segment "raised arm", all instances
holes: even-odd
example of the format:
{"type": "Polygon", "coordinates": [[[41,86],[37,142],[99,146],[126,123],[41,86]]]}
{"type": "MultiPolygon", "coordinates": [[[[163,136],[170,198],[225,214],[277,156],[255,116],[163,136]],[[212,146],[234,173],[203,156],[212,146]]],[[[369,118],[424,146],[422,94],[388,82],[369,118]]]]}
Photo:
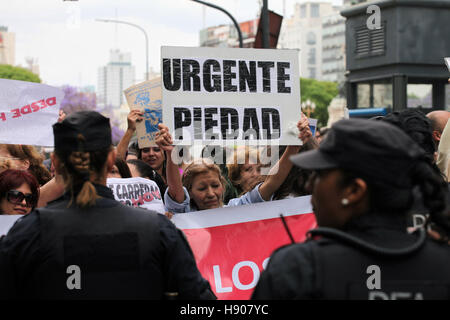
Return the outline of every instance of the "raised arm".
{"type": "MultiPolygon", "coordinates": [[[[269,172],[269,174],[266,179],[263,183],[259,188],[260,195],[265,201],[269,201],[273,195],[283,183],[287,177],[293,165],[289,158],[293,155],[297,154],[302,146],[287,146],[287,147],[281,158],[269,172]]],[[[308,119],[302,112],[301,118],[297,125],[299,129],[299,137],[304,143],[309,141],[312,137],[311,131],[309,127],[308,119]]]]}
{"type": "Polygon", "coordinates": [[[127,129],[122,138],[117,146],[117,158],[125,160],[128,148],[129,143],[133,135],[136,130],[136,123],[140,121],[142,121],[143,117],[142,118],[143,113],[140,111],[136,109],[130,111],[127,117],[127,121],[128,125],[127,129]]]}
{"type": "Polygon", "coordinates": [[[168,188],[168,193],[171,198],[178,203],[182,203],[185,199],[185,197],[181,178],[178,166],[172,161],[173,141],[170,133],[168,127],[161,123],[158,125],[159,131],[156,135],[156,139],[155,141],[158,146],[166,152],[166,176],[168,188]]]}

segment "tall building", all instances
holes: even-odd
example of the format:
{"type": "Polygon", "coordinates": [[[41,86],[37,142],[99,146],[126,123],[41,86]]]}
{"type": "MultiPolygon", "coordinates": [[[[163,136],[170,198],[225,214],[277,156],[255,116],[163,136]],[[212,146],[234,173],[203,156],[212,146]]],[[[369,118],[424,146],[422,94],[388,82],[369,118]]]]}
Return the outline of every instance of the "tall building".
{"type": "MultiPolygon", "coordinates": [[[[238,33],[233,23],[228,25],[222,25],[210,27],[200,30],[200,46],[211,47],[239,47],[238,33]]],[[[252,48],[254,43],[258,27],[259,19],[255,19],[239,23],[242,35],[244,48],[252,48]]]]}
{"type": "Polygon", "coordinates": [[[0,26],[0,64],[4,64],[15,65],[15,34],[16,33],[8,32],[8,27],[4,26],[0,26]]]}
{"type": "Polygon", "coordinates": [[[322,68],[321,72],[322,76],[320,80],[339,82],[345,81],[346,64],[345,63],[345,23],[346,19],[339,14],[341,13],[336,13],[332,15],[324,17],[322,21],[322,68]]]}
{"type": "Polygon", "coordinates": [[[131,53],[123,53],[116,49],[110,51],[110,60],[107,65],[98,69],[98,79],[97,98],[98,105],[102,107],[111,106],[114,108],[119,108],[126,100],[123,91],[134,84],[135,80],[135,68],[131,63],[131,53]]]}
{"type": "Polygon", "coordinates": [[[33,73],[39,76],[40,74],[40,69],[37,58],[27,57],[26,58],[26,64],[25,68],[32,72],[33,73]]]}
{"type": "Polygon", "coordinates": [[[281,29],[278,48],[300,49],[300,73],[301,77],[318,79],[322,79],[322,23],[323,17],[331,15],[338,12],[338,8],[333,6],[330,2],[305,2],[295,4],[294,14],[289,18],[284,20],[281,29]]]}

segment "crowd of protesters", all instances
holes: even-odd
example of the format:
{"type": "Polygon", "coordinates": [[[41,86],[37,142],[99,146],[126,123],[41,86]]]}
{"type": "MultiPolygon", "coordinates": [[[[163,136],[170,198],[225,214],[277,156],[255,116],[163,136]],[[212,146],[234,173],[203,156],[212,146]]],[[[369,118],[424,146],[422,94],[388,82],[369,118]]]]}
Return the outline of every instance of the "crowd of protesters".
{"type": "MultiPolygon", "coordinates": [[[[109,179],[130,179],[138,177],[151,180],[156,184],[165,207],[165,215],[170,218],[175,214],[218,208],[225,206],[236,206],[296,197],[313,194],[313,205],[319,226],[345,230],[356,219],[375,212],[381,216],[404,217],[404,233],[409,234],[418,228],[413,222],[413,215],[421,214],[426,222],[427,236],[437,242],[449,244],[450,226],[449,198],[450,164],[450,111],[434,111],[427,115],[415,110],[407,110],[368,120],[344,120],[329,128],[323,128],[312,135],[306,116],[301,113],[297,126],[301,146],[287,146],[265,149],[266,153],[276,154],[277,162],[268,164],[261,161],[262,148],[248,146],[234,148],[226,163],[214,164],[214,157],[195,159],[189,163],[174,163],[174,149],[172,136],[166,126],[161,123],[154,146],[140,148],[134,137],[137,123],[143,120],[141,111],[133,110],[128,114],[128,129],[116,148],[106,146],[95,151],[57,149],[51,159],[45,159],[34,146],[0,144],[0,215],[25,215],[67,196],[68,191],[73,192],[71,200],[80,208],[95,206],[96,199],[104,197],[96,184],[103,179],[102,170],[106,170],[104,177],[106,187],[109,179]],[[325,183],[326,178],[334,181],[329,184],[325,183]],[[411,164],[421,162],[416,168],[411,164]],[[72,151],[78,152],[74,158],[72,151]]],[[[298,292],[289,286],[289,276],[296,265],[288,256],[291,249],[277,252],[255,293],[253,298],[309,298],[311,293],[304,288],[298,292]],[[271,277],[278,272],[281,268],[286,276],[274,282],[271,277]],[[274,289],[284,285],[284,289],[274,289]]],[[[194,294],[176,287],[176,292],[183,291],[188,298],[212,297],[196,270],[197,284],[204,289],[194,294]]],[[[301,247],[301,255],[307,262],[308,248],[301,247]]],[[[383,223],[391,223],[396,228],[403,225],[387,218],[383,223]]],[[[62,131],[66,120],[62,116],[58,121],[62,131]]],[[[304,264],[306,272],[313,266],[304,264]]],[[[410,245],[410,239],[400,239],[410,245]]],[[[296,282],[307,281],[293,277],[296,282]]],[[[87,146],[92,141],[82,141],[87,146]]],[[[328,297],[340,297],[331,293],[328,297]]]]}

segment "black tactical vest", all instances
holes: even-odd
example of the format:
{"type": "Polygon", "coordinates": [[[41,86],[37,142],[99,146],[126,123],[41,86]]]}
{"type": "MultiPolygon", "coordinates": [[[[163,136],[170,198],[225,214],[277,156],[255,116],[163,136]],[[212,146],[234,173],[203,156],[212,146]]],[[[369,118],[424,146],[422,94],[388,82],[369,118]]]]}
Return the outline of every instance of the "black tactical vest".
{"type": "Polygon", "coordinates": [[[424,241],[420,246],[406,254],[383,254],[382,249],[378,252],[368,250],[349,241],[333,237],[333,239],[327,238],[309,242],[314,261],[315,273],[314,285],[315,291],[312,298],[321,299],[338,299],[391,300],[414,299],[420,300],[425,299],[450,299],[450,247],[444,244],[440,245],[429,240],[424,241]]]}
{"type": "Polygon", "coordinates": [[[159,237],[159,228],[156,215],[147,211],[127,207],[109,199],[101,199],[96,206],[85,210],[74,208],[67,208],[67,201],[62,201],[43,209],[38,209],[40,217],[40,235],[39,256],[32,275],[31,287],[24,290],[36,298],[79,299],[162,299],[165,288],[159,237]]]}

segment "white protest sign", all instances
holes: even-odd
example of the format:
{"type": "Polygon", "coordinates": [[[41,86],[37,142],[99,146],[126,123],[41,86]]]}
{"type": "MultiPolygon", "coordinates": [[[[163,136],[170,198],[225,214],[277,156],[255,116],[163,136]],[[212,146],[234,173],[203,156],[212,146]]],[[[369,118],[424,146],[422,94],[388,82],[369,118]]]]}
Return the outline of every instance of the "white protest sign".
{"type": "Polygon", "coordinates": [[[107,185],[113,192],[115,199],[123,204],[130,206],[143,208],[163,214],[165,213],[165,209],[159,188],[155,182],[151,180],[139,177],[133,178],[107,178],[107,185]]]}
{"type": "Polygon", "coordinates": [[[137,123],[136,128],[139,148],[148,147],[155,144],[155,136],[158,131],[158,124],[162,122],[161,79],[157,77],[157,79],[146,81],[132,86],[124,91],[130,110],[137,109],[143,112],[144,121],[137,123]]]}
{"type": "Polygon", "coordinates": [[[298,50],[214,48],[161,47],[162,67],[163,120],[173,134],[174,143],[188,145],[194,141],[206,144],[217,143],[275,143],[287,145],[298,145],[302,143],[289,128],[296,124],[301,115],[300,96],[298,50]]]}
{"type": "Polygon", "coordinates": [[[14,80],[0,79],[0,143],[13,144],[21,144],[47,146],[53,146],[54,144],[52,125],[58,120],[59,106],[64,96],[64,92],[57,88],[42,84],[14,80]]]}
{"type": "Polygon", "coordinates": [[[19,218],[23,217],[23,215],[0,215],[0,237],[7,234],[10,229],[19,218]]]}

